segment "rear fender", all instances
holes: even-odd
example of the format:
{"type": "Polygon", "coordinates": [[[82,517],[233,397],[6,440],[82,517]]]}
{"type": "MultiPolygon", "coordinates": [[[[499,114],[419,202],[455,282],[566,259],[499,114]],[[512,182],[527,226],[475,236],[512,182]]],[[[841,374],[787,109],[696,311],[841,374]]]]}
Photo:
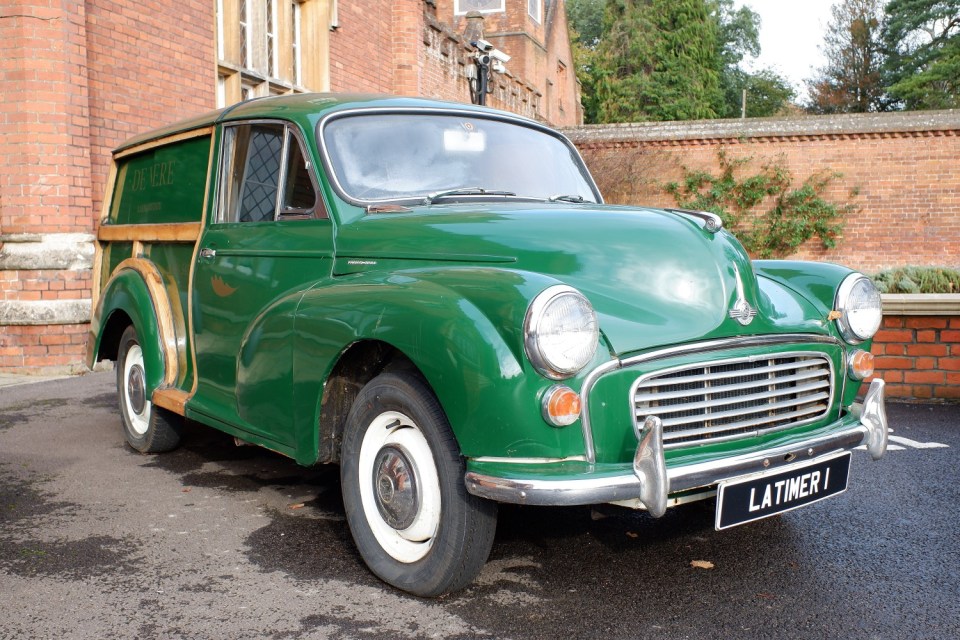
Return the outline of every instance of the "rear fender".
{"type": "Polygon", "coordinates": [[[105,331],[114,315],[121,312],[129,318],[136,330],[143,352],[147,375],[147,388],[151,393],[156,389],[172,386],[177,379],[178,369],[178,347],[169,303],[161,275],[154,264],[142,258],[131,258],[121,263],[103,288],[91,321],[89,365],[93,365],[102,354],[114,352],[117,346],[104,344],[105,331]]]}

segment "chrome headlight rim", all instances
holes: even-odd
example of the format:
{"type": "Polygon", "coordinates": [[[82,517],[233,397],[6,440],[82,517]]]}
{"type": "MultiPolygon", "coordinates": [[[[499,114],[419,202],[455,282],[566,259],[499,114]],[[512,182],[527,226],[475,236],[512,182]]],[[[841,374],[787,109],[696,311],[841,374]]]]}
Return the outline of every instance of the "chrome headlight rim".
{"type": "Polygon", "coordinates": [[[599,325],[596,313],[589,301],[580,291],[573,287],[566,285],[552,285],[541,292],[532,300],[528,307],[524,320],[523,329],[524,349],[528,359],[537,371],[546,378],[557,381],[567,379],[576,375],[589,365],[596,353],[596,346],[599,340],[599,325]],[[538,328],[545,312],[550,306],[560,298],[572,295],[578,297],[586,306],[593,317],[593,348],[589,357],[576,367],[566,368],[556,366],[543,351],[539,339],[538,328]]]}
{"type": "Polygon", "coordinates": [[[845,277],[838,288],[834,304],[834,308],[840,315],[835,321],[836,326],[844,340],[850,344],[856,345],[871,339],[879,329],[882,322],[882,308],[879,303],[879,291],[871,279],[859,272],[854,272],[845,277]],[[876,294],[878,301],[877,311],[878,315],[877,327],[872,331],[865,334],[860,334],[853,327],[849,319],[849,298],[855,287],[862,282],[866,282],[876,294]]]}

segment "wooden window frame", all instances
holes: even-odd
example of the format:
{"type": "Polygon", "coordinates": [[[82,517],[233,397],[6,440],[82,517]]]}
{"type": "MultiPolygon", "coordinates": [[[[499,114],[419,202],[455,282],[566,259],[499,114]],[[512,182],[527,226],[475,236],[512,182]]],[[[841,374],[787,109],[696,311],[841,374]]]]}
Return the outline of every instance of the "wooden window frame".
{"type": "Polygon", "coordinates": [[[255,97],[311,91],[330,91],[329,37],[334,0],[273,0],[269,2],[247,0],[249,38],[249,54],[246,66],[242,65],[243,56],[239,17],[241,0],[216,0],[217,73],[217,107],[223,107],[240,102],[245,92],[250,97],[255,97]],[[268,38],[266,12],[272,6],[274,13],[272,38],[268,38]],[[268,45],[273,52],[272,65],[268,54],[268,45]]]}

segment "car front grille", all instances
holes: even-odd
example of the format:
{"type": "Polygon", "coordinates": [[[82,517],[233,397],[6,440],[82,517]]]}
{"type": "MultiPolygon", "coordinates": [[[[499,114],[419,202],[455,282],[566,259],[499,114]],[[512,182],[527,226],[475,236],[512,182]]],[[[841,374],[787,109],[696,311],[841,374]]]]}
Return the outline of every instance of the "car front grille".
{"type": "Polygon", "coordinates": [[[823,417],[830,409],[833,372],[831,362],[825,354],[816,352],[798,352],[718,361],[665,370],[641,377],[634,386],[633,396],[636,413],[635,427],[638,435],[647,416],[654,415],[662,420],[664,446],[696,444],[749,435],[759,432],[786,428],[823,417]]]}

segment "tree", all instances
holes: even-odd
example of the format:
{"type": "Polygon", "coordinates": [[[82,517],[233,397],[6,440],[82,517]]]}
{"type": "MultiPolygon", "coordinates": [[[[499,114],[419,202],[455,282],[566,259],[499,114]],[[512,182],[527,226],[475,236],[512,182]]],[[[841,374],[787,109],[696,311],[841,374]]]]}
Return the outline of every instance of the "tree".
{"type": "Polygon", "coordinates": [[[885,81],[889,94],[907,109],[940,109],[960,107],[960,0],[893,0],[886,5],[887,20],[882,32],[882,39],[887,61],[883,67],[885,81]]]}
{"type": "Polygon", "coordinates": [[[746,111],[745,116],[749,118],[774,116],[783,112],[795,97],[795,91],[786,79],[770,69],[749,73],[737,67],[730,71],[724,76],[725,102],[726,111],[721,116],[729,118],[740,117],[743,97],[742,91],[746,91],[746,111]]]}
{"type": "Polygon", "coordinates": [[[734,8],[733,0],[687,0],[677,3],[660,0],[567,0],[567,9],[586,123],[632,120],[737,117],[741,114],[742,90],[748,91],[747,116],[754,117],[773,115],[783,110],[794,94],[788,82],[770,69],[747,73],[741,66],[744,58],[759,55],[759,16],[747,7],[734,8]]]}
{"type": "Polygon", "coordinates": [[[748,92],[746,117],[759,117],[772,116],[783,110],[795,94],[788,81],[771,69],[748,72],[741,67],[745,58],[758,56],[760,52],[759,36],[760,16],[745,5],[734,10],[733,0],[711,0],[712,7],[711,12],[718,25],[718,52],[720,83],[723,99],[717,107],[718,116],[727,118],[740,117],[744,91],[748,92]]]}
{"type": "Polygon", "coordinates": [[[566,6],[568,22],[575,35],[570,39],[591,50],[595,49],[603,34],[603,19],[606,0],[566,0],[566,6]]]}
{"type": "Polygon", "coordinates": [[[596,109],[595,119],[602,122],[621,122],[641,120],[680,120],[718,117],[717,107],[722,101],[718,69],[717,24],[708,13],[705,0],[608,0],[603,19],[603,35],[591,60],[592,94],[596,109]]]}
{"type": "Polygon", "coordinates": [[[860,113],[884,110],[886,105],[881,74],[882,57],[880,35],[882,16],[881,0],[842,0],[831,7],[832,17],[824,37],[823,51],[827,59],[826,65],[818,70],[813,78],[806,81],[810,97],[807,108],[810,112],[823,114],[834,113],[860,113]]]}
{"type": "Polygon", "coordinates": [[[576,73],[581,85],[581,99],[584,110],[584,120],[588,123],[598,122],[598,103],[596,99],[596,89],[595,64],[596,50],[603,35],[603,23],[606,0],[567,0],[566,7],[576,73]]]}

